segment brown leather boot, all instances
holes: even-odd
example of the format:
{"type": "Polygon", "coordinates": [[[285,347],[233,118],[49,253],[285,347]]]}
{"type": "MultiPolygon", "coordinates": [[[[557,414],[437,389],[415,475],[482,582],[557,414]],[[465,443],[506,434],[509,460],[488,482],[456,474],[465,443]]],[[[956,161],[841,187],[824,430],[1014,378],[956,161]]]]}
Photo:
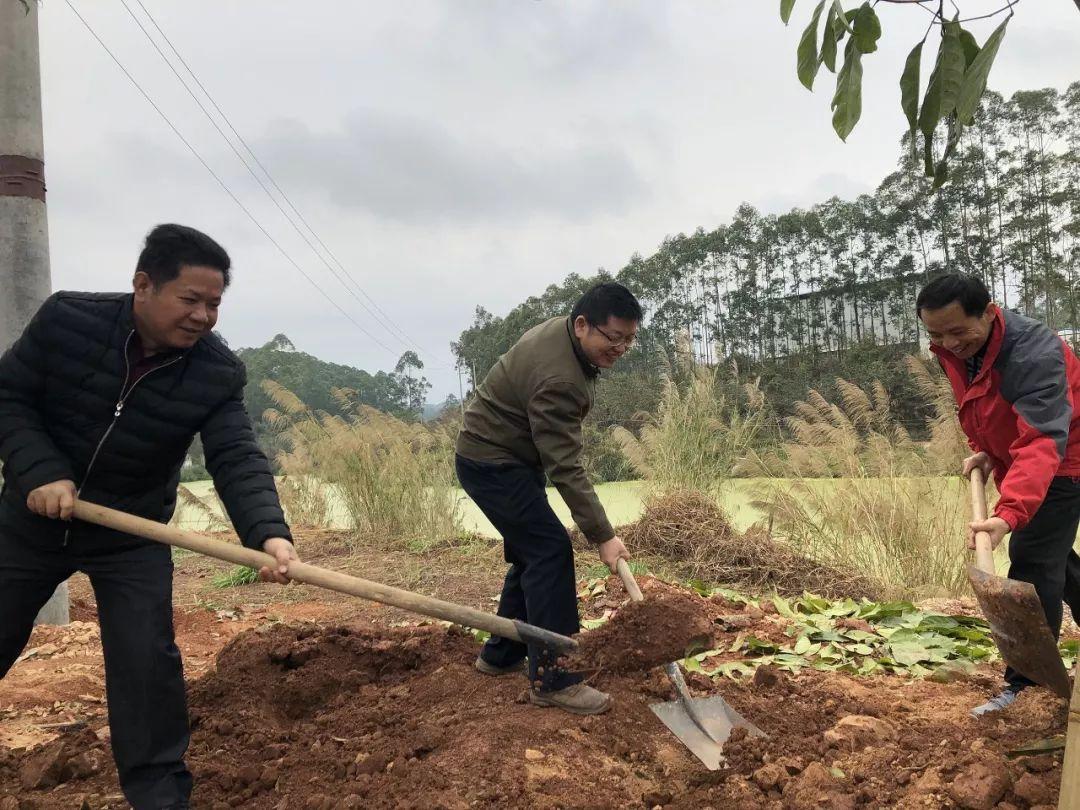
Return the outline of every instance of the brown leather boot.
{"type": "Polygon", "coordinates": [[[530,693],[530,700],[533,705],[544,707],[556,707],[573,714],[582,715],[589,715],[600,714],[606,711],[611,707],[612,701],[609,695],[583,683],[578,683],[557,691],[542,692],[534,689],[530,693]]]}

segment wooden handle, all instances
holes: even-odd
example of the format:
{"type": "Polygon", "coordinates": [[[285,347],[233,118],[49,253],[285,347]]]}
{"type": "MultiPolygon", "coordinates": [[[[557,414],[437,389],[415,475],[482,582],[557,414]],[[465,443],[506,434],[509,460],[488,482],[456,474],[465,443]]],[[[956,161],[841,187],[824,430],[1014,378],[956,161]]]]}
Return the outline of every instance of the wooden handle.
{"type": "MultiPolygon", "coordinates": [[[[970,488],[972,516],[975,521],[985,521],[987,517],[987,509],[984,480],[982,470],[976,467],[970,474],[970,488]]],[[[985,532],[977,532],[975,538],[975,566],[987,574],[996,574],[996,569],[990,535],[985,532]]]]}
{"type": "Polygon", "coordinates": [[[1058,810],[1080,810],[1080,670],[1074,669],[1074,680],[1072,694],[1068,712],[1068,723],[1059,799],[1058,810]]]}
{"type": "MultiPolygon", "coordinates": [[[[528,643],[538,644],[560,651],[570,651],[578,648],[577,640],[529,624],[312,565],[293,560],[288,567],[288,576],[296,581],[359,597],[412,612],[487,631],[494,635],[528,643]]],[[[278,565],[275,558],[269,554],[156,522],[77,499],[74,509],[74,518],[168,545],[187,549],[208,556],[257,569],[267,566],[274,568],[278,565]]]]}
{"type": "Polygon", "coordinates": [[[620,558],[617,562],[617,572],[623,583],[632,601],[643,601],[643,595],[626,560],[620,558]]]}

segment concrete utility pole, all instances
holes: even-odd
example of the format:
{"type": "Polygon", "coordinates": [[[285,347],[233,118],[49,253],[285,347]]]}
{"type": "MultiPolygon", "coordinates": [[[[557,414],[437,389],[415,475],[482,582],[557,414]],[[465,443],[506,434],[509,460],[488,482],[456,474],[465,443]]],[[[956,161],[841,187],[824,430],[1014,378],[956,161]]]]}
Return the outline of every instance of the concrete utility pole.
{"type": "MultiPolygon", "coordinates": [[[[0,0],[0,351],[6,350],[18,337],[51,289],[44,176],[44,160],[37,4],[32,0],[25,4],[19,0],[0,0]]],[[[67,585],[63,582],[38,616],[38,623],[65,624],[70,620],[67,585]]]]}

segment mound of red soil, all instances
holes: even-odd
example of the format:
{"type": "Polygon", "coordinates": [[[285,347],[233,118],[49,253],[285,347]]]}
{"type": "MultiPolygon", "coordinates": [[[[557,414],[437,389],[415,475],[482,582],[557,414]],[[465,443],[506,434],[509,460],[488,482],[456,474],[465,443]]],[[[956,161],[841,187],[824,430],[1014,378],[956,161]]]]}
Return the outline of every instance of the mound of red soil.
{"type": "Polygon", "coordinates": [[[648,579],[643,602],[630,602],[619,608],[608,622],[596,629],[579,636],[580,648],[570,660],[571,667],[600,668],[615,673],[641,672],[685,657],[690,653],[710,648],[714,634],[714,626],[711,618],[712,606],[695,594],[648,579]]]}
{"type": "MultiPolygon", "coordinates": [[[[209,807],[218,805],[285,808],[390,807],[555,806],[571,795],[586,799],[588,780],[617,766],[606,750],[611,745],[631,747],[653,721],[644,705],[629,705],[603,718],[572,718],[556,711],[535,709],[523,701],[527,682],[523,677],[489,678],[471,669],[477,646],[470,636],[440,628],[414,628],[380,632],[359,629],[310,627],[243,636],[223,650],[215,672],[194,686],[191,697],[195,734],[191,759],[202,764],[197,797],[209,807]],[[561,765],[569,759],[580,763],[571,769],[561,765]],[[565,797],[552,803],[546,795],[565,797]],[[592,741],[604,741],[593,751],[592,741]]],[[[610,806],[598,795],[593,806],[610,806]]]]}
{"type": "MultiPolygon", "coordinates": [[[[1025,807],[1056,802],[1061,753],[1011,759],[1006,754],[1016,746],[1063,731],[1066,705],[1043,690],[1027,690],[1008,712],[977,721],[967,714],[999,677],[949,685],[884,677],[865,679],[808,670],[796,676],[761,668],[750,682],[714,681],[696,674],[687,678],[696,695],[720,694],[769,736],[757,740],[737,731],[725,748],[727,767],[709,773],[656,718],[649,705],[674,697],[661,670],[623,674],[604,669],[595,684],[615,697],[612,711],[598,717],[577,717],[527,704],[524,676],[487,677],[471,668],[478,648],[470,635],[444,627],[274,626],[241,634],[220,653],[214,670],[193,684],[189,694],[194,735],[188,761],[196,777],[194,808],[266,810],[338,810],[342,808],[649,807],[702,808],[1025,807]]],[[[7,810],[119,807],[115,776],[95,735],[74,731],[36,751],[0,754],[0,809],[7,810]],[[32,787],[30,769],[46,776],[32,787]]]]}

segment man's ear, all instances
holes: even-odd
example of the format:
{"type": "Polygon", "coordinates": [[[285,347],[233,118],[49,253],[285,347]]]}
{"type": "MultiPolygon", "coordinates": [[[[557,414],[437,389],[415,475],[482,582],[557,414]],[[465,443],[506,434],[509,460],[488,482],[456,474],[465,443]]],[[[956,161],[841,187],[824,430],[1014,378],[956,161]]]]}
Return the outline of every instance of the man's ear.
{"type": "Polygon", "coordinates": [[[152,280],[147,273],[138,270],[133,277],[132,285],[135,295],[138,300],[145,300],[155,288],[152,280]]]}

